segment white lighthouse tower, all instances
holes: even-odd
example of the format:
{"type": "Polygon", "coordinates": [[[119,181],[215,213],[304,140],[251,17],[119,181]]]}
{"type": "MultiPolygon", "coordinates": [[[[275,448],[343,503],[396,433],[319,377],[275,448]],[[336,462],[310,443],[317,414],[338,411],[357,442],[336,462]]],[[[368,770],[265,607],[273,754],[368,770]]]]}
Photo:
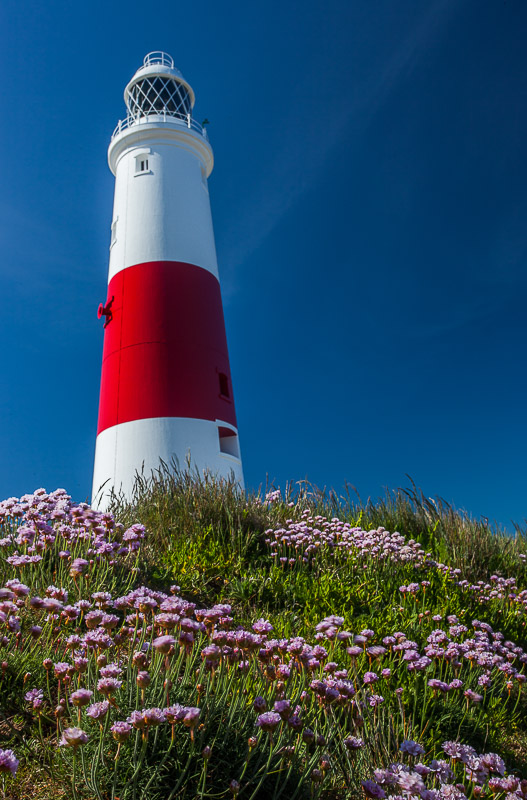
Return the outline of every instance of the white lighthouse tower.
{"type": "Polygon", "coordinates": [[[213,154],[205,129],[193,120],[194,92],[166,53],[150,53],[124,90],[128,116],[116,126],[108,151],[109,166],[116,179],[111,236],[107,301],[99,307],[99,316],[106,317],[99,412],[93,484],[93,504],[104,509],[112,490],[130,498],[137,471],[146,475],[175,457],[183,468],[189,458],[192,467],[235,479],[243,486],[242,470],[207,181],[213,167],[213,154]]]}

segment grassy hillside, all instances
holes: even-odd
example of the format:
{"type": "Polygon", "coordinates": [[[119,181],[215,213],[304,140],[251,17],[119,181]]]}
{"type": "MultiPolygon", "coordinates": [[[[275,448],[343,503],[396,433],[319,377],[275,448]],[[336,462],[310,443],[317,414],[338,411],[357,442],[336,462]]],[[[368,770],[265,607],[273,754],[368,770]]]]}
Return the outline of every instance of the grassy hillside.
{"type": "Polygon", "coordinates": [[[423,797],[527,797],[527,733],[526,674],[527,538],[519,528],[514,538],[424,496],[415,487],[366,503],[300,484],[259,497],[242,495],[234,486],[165,471],[152,482],[139,481],[132,505],[116,501],[109,515],[73,503],[64,492],[38,492],[0,503],[0,783],[7,798],[95,798],[102,800],[197,798],[272,798],[423,797]]]}

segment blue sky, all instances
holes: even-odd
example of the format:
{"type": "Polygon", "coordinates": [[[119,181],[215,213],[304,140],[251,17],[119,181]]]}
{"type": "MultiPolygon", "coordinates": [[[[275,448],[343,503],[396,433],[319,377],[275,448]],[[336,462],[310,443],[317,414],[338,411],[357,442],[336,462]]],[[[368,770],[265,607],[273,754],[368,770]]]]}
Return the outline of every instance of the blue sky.
{"type": "Polygon", "coordinates": [[[79,500],[89,496],[93,464],[103,332],[95,312],[106,291],[113,180],[106,163],[107,142],[118,119],[124,116],[123,88],[149,50],[169,51],[197,94],[196,119],[207,118],[216,161],[210,188],[244,468],[248,487],[304,479],[341,491],[348,480],[364,498],[408,483],[407,474],[429,495],[440,495],[457,506],[507,525],[525,518],[526,382],[527,136],[527,6],[523,0],[320,0],[176,4],[29,2],[4,1],[0,13],[3,123],[0,129],[2,159],[0,291],[1,295],[0,496],[18,495],[40,486],[63,486],[79,500]]]}

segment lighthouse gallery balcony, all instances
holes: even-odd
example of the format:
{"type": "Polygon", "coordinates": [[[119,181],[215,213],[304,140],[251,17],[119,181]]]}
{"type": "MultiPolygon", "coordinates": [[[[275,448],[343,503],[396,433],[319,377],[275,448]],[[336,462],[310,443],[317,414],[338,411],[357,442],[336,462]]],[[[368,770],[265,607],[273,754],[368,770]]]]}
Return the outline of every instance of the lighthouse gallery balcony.
{"type": "Polygon", "coordinates": [[[126,88],[125,97],[128,113],[126,119],[120,120],[112,135],[112,140],[126,129],[137,125],[160,122],[187,128],[197,132],[207,140],[206,129],[192,118],[192,109],[194,102],[194,93],[181,74],[175,67],[172,57],[160,51],[147,54],[142,65],[126,88]]]}
{"type": "Polygon", "coordinates": [[[128,117],[119,121],[113,132],[111,139],[113,139],[125,130],[136,125],[156,123],[162,122],[175,125],[179,127],[184,127],[193,130],[202,135],[205,140],[208,141],[208,135],[205,127],[201,125],[188,114],[184,117],[164,110],[161,112],[157,112],[146,115],[148,116],[128,117]]]}

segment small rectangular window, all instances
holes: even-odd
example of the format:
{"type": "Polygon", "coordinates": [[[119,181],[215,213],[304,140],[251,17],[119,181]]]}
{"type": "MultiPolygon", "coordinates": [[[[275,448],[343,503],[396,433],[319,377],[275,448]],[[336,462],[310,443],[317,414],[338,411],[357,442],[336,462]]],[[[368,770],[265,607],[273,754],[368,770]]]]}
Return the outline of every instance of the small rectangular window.
{"type": "Polygon", "coordinates": [[[135,175],[150,173],[149,166],[149,152],[142,151],[135,156],[135,175]]]}
{"type": "Polygon", "coordinates": [[[230,429],[221,426],[218,428],[219,440],[219,447],[220,453],[232,456],[239,459],[240,457],[240,452],[239,448],[238,437],[236,433],[230,429]]]}
{"type": "Polygon", "coordinates": [[[219,379],[220,395],[226,398],[230,398],[229,384],[227,375],[223,373],[219,373],[219,379]]]}

